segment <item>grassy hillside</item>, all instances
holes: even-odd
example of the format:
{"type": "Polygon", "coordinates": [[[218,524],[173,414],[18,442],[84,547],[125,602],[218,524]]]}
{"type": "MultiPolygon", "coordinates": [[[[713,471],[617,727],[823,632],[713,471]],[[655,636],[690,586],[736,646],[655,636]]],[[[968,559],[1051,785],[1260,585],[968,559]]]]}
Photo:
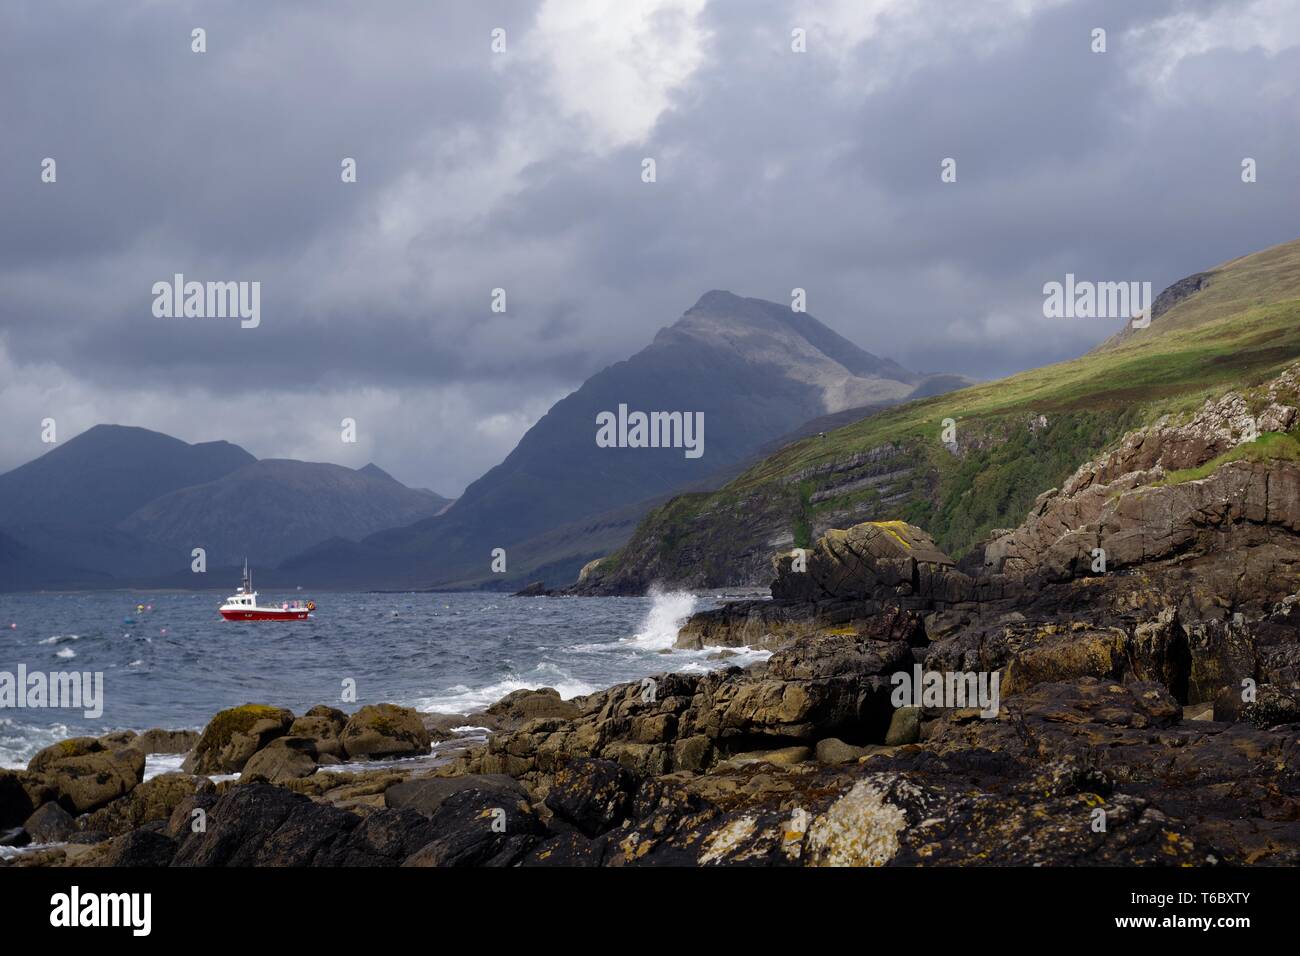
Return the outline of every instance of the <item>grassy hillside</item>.
{"type": "Polygon", "coordinates": [[[926,528],[953,556],[960,556],[995,528],[1019,524],[1036,495],[1062,482],[1077,466],[1125,433],[1166,413],[1183,413],[1230,388],[1257,384],[1300,357],[1300,243],[1296,241],[1232,261],[1200,275],[1200,289],[1157,310],[1149,329],[1129,330],[1080,358],[889,409],[837,430],[790,444],[713,493],[679,497],[647,516],[630,543],[601,569],[615,579],[709,584],[738,583],[762,573],[758,557],[788,543],[802,545],[822,529],[859,520],[905,519],[926,528]],[[940,442],[944,419],[956,421],[956,452],[940,442]],[[749,570],[735,571],[742,554],[749,570]]]}

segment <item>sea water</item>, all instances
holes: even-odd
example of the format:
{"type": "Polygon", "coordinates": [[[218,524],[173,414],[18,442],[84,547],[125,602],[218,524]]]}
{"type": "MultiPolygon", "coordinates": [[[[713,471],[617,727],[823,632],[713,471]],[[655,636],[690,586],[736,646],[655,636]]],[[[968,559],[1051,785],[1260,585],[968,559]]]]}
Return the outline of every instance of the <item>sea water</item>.
{"type": "MultiPolygon", "coordinates": [[[[723,661],[713,652],[672,649],[678,628],[692,612],[717,605],[722,595],[675,592],[634,598],[523,598],[482,592],[438,594],[315,593],[316,614],[308,621],[226,622],[216,612],[223,595],[212,592],[111,592],[0,595],[0,671],[78,672],[103,674],[103,714],[95,720],[74,709],[0,709],[0,767],[22,767],[41,748],[72,735],[96,736],[119,729],[201,729],[219,709],[252,702],[286,707],[299,714],[320,703],[350,712],[367,703],[392,702],[430,713],[472,713],[517,689],[550,686],[566,699],[664,671],[701,672],[719,666],[748,664],[767,655],[750,649],[723,661]],[[356,686],[356,701],[343,699],[350,681],[356,686]]],[[[259,600],[270,605],[298,595],[267,592],[259,600]]],[[[150,758],[162,771],[167,761],[150,758]]]]}

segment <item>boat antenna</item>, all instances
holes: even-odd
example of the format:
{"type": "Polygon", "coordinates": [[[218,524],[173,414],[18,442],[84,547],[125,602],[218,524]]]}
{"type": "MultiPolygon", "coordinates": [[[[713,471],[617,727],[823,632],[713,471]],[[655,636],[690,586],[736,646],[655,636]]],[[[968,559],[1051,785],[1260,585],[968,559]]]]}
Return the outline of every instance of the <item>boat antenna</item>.
{"type": "Polygon", "coordinates": [[[251,593],[251,576],[248,567],[247,557],[245,557],[243,573],[243,584],[245,593],[251,593]]]}

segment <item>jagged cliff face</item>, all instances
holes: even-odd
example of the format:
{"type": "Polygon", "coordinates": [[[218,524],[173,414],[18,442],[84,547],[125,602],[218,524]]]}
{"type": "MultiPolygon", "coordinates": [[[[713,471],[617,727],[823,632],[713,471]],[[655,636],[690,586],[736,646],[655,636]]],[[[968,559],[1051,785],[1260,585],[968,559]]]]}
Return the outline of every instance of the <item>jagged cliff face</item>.
{"type": "Polygon", "coordinates": [[[769,571],[773,597],[780,600],[894,602],[905,609],[936,616],[931,626],[943,627],[943,617],[988,618],[1006,614],[1053,616],[1061,610],[1088,607],[1094,620],[1156,615],[1169,609],[1193,620],[1224,619],[1238,612],[1258,616],[1300,591],[1300,444],[1289,430],[1300,420],[1300,363],[1258,388],[1227,393],[1177,423],[1167,416],[1124,437],[1115,448],[1081,465],[1060,488],[1045,492],[1019,527],[996,532],[977,559],[959,566],[922,530],[903,522],[872,522],[825,533],[807,552],[806,569],[795,570],[791,552],[777,554],[769,571]]]}
{"type": "Polygon", "coordinates": [[[926,528],[939,526],[938,541],[962,559],[979,545],[979,536],[1029,509],[1042,488],[1061,481],[1075,465],[1080,454],[1096,451],[1108,440],[1119,436],[1130,415],[1073,412],[1062,415],[1022,417],[966,428],[949,447],[932,438],[917,437],[876,445],[746,486],[713,493],[683,496],[649,515],[619,554],[590,568],[579,589],[591,593],[642,593],[654,584],[690,587],[766,586],[772,581],[771,554],[778,550],[806,546],[833,529],[902,518],[926,528]]]}
{"type": "MultiPolygon", "coordinates": [[[[1228,600],[1271,588],[1271,583],[1240,580],[1260,551],[1275,552],[1300,529],[1300,468],[1293,459],[1297,444],[1288,433],[1297,420],[1300,366],[1293,366],[1265,387],[1244,394],[1233,392],[1207,404],[1188,421],[1177,424],[1165,416],[1150,427],[1128,434],[1116,449],[1081,466],[1061,487],[1043,494],[1021,527],[993,539],[984,550],[987,571],[1063,581],[1089,572],[1101,551],[1110,570],[1174,561],[1190,576],[1194,571],[1202,588],[1228,600]]],[[[1291,567],[1269,568],[1277,585],[1286,588],[1295,575],[1291,567]]]]}
{"type": "Polygon", "coordinates": [[[905,446],[884,445],[799,471],[735,497],[706,494],[683,496],[649,516],[619,555],[616,569],[595,561],[576,587],[594,593],[641,593],[657,582],[689,587],[766,586],[771,580],[771,555],[776,551],[806,544],[830,530],[880,518],[910,502],[919,490],[928,490],[930,478],[921,470],[923,455],[916,444],[905,446]]]}

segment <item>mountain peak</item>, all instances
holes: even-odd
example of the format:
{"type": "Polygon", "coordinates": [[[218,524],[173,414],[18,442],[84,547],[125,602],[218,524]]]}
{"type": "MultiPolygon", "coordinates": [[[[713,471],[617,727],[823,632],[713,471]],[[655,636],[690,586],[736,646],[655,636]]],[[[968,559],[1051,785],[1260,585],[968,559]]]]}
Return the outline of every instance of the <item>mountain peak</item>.
{"type": "Polygon", "coordinates": [[[890,360],[867,352],[808,313],[794,311],[790,305],[716,289],[706,292],[676,323],[661,330],[654,343],[663,347],[683,343],[723,349],[751,363],[785,367],[787,377],[828,388],[824,412],[832,412],[891,398],[899,399],[907,392],[901,386],[915,386],[922,378],[890,360]]]}
{"type": "Polygon", "coordinates": [[[732,309],[744,303],[745,299],[727,290],[710,290],[702,295],[688,311],[726,309],[732,309]]]}
{"type": "Polygon", "coordinates": [[[69,440],[62,443],[65,447],[74,443],[85,445],[107,442],[132,443],[149,442],[179,445],[188,444],[170,435],[143,427],[109,423],[100,423],[92,426],[69,440]]]}
{"type": "Polygon", "coordinates": [[[50,451],[0,477],[0,522],[8,531],[19,525],[49,524],[110,526],[152,499],[182,487],[213,481],[257,460],[239,446],[220,441],[192,445],[160,432],[134,426],[99,424],[53,447],[50,451]]]}
{"type": "Polygon", "coordinates": [[[245,463],[256,459],[239,446],[222,439],[206,442],[190,443],[165,433],[144,427],[111,423],[98,423],[70,439],[57,445],[52,451],[66,454],[70,448],[82,452],[94,449],[108,449],[115,453],[128,454],[164,450],[196,449],[208,454],[228,455],[245,463]]]}
{"type": "Polygon", "coordinates": [[[792,310],[787,305],[759,298],[745,297],[726,290],[710,290],[702,295],[692,307],[686,311],[676,325],[690,324],[693,320],[698,321],[701,316],[719,317],[741,321],[757,326],[785,323],[792,310]]]}

